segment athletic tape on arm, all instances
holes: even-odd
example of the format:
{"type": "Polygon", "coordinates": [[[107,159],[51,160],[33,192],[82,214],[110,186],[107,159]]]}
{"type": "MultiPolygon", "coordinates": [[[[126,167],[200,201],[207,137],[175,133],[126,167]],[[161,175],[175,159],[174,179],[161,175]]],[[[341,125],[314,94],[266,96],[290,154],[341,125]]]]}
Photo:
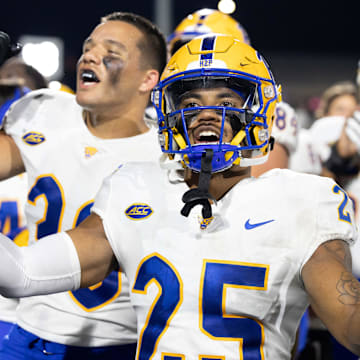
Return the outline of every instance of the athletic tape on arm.
{"type": "Polygon", "coordinates": [[[75,247],[70,237],[64,232],[48,236],[40,240],[36,243],[27,247],[18,247],[8,238],[0,233],[0,294],[9,297],[22,297],[47,294],[52,293],[78,289],[80,285],[81,273],[80,264],[75,247]]]}

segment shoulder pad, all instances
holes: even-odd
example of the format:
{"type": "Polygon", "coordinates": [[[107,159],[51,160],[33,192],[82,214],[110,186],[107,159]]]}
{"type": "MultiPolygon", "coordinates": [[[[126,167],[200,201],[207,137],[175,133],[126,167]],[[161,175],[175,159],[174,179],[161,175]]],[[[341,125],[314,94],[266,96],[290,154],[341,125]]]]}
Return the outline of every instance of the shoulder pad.
{"type": "Polygon", "coordinates": [[[12,104],[4,116],[0,129],[5,129],[9,123],[13,123],[17,119],[24,116],[30,115],[34,115],[39,108],[42,103],[46,101],[53,101],[51,100],[73,97],[73,95],[57,90],[53,90],[45,88],[31,91],[25,95],[17,101],[12,104]]]}

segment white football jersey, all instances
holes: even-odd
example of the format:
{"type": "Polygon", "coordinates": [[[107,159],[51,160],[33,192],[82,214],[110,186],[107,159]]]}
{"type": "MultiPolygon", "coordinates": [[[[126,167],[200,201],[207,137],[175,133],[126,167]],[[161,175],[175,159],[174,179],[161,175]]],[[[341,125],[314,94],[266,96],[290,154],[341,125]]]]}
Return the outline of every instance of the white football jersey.
{"type": "Polygon", "coordinates": [[[145,163],[140,164],[126,164],[105,181],[95,200],[92,210],[102,218],[106,234],[119,263],[129,279],[131,291],[131,300],[137,314],[138,326],[138,358],[163,359],[165,355],[187,360],[210,359],[289,359],[297,327],[304,311],[308,305],[308,297],[301,278],[301,269],[321,243],[336,238],[351,243],[357,234],[353,221],[353,210],[346,193],[330,179],[286,170],[274,169],[257,178],[245,179],[232,188],[213,208],[214,219],[201,231],[201,207],[195,207],[187,218],[181,215],[182,196],[189,188],[183,183],[171,183],[157,164],[145,163]]]}
{"type": "MultiPolygon", "coordinates": [[[[327,159],[331,151],[330,147],[339,139],[345,120],[344,116],[333,116],[326,117],[316,120],[310,129],[302,129],[299,135],[298,148],[291,158],[290,168],[297,171],[320,174],[322,170],[322,162],[327,159]]],[[[355,211],[355,218],[358,225],[360,222],[360,211],[359,207],[360,197],[360,179],[358,176],[346,186],[346,190],[353,203],[355,211]]],[[[351,247],[353,270],[354,275],[360,278],[360,245],[358,241],[354,246],[351,247]]]]}
{"type": "MultiPolygon", "coordinates": [[[[12,136],[21,152],[29,178],[29,189],[26,213],[31,241],[35,241],[49,234],[73,228],[89,214],[95,196],[104,178],[125,161],[150,160],[156,161],[161,154],[155,129],[141,135],[119,139],[100,139],[91,134],[85,124],[83,117],[83,109],[77,104],[73,95],[53,90],[40,90],[32,92],[15,104],[7,115],[4,126],[6,133],[12,136]]],[[[135,316],[129,302],[128,283],[125,277],[119,272],[113,272],[102,282],[90,288],[58,294],[21,299],[17,314],[17,321],[20,326],[42,338],[59,343],[80,346],[105,346],[132,343],[136,342],[136,325],[135,316]]]]}
{"type": "Polygon", "coordinates": [[[294,109],[287,103],[282,101],[276,105],[275,112],[275,118],[273,124],[272,132],[272,136],[275,138],[275,142],[280,144],[284,146],[287,150],[289,154],[293,153],[295,151],[297,144],[298,124],[296,114],[294,109]]]}
{"type": "MultiPolygon", "coordinates": [[[[22,174],[0,182],[0,232],[13,238],[16,234],[17,231],[25,226],[25,221],[24,208],[27,196],[27,178],[26,174],[22,174]]],[[[0,321],[15,322],[16,320],[16,308],[18,303],[18,299],[5,298],[0,295],[0,321]]]]}

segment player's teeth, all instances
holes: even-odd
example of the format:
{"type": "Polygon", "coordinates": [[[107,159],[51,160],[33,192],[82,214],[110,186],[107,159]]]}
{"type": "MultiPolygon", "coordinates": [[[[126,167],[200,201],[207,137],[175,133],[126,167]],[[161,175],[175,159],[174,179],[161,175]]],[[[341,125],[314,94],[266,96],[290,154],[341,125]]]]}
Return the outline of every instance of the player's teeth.
{"type": "Polygon", "coordinates": [[[91,71],[85,71],[82,73],[82,77],[83,81],[88,82],[97,82],[98,80],[95,74],[91,71]]]}
{"type": "Polygon", "coordinates": [[[216,136],[217,138],[217,134],[215,132],[211,131],[203,131],[198,135],[203,136],[216,136]]]}

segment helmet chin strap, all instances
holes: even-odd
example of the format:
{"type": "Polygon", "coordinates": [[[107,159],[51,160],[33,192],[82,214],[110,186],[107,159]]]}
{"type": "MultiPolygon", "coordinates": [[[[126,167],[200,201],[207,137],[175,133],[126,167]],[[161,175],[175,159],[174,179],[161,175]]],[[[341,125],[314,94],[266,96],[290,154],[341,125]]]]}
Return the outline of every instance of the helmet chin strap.
{"type": "Polygon", "coordinates": [[[206,149],[202,155],[201,162],[201,171],[200,171],[198,187],[187,191],[183,194],[182,200],[185,204],[181,211],[181,214],[186,217],[187,217],[194,206],[198,205],[202,205],[202,215],[203,219],[208,219],[212,217],[212,212],[211,205],[209,199],[215,200],[209,192],[209,184],[211,176],[213,153],[213,149],[206,149]]]}

